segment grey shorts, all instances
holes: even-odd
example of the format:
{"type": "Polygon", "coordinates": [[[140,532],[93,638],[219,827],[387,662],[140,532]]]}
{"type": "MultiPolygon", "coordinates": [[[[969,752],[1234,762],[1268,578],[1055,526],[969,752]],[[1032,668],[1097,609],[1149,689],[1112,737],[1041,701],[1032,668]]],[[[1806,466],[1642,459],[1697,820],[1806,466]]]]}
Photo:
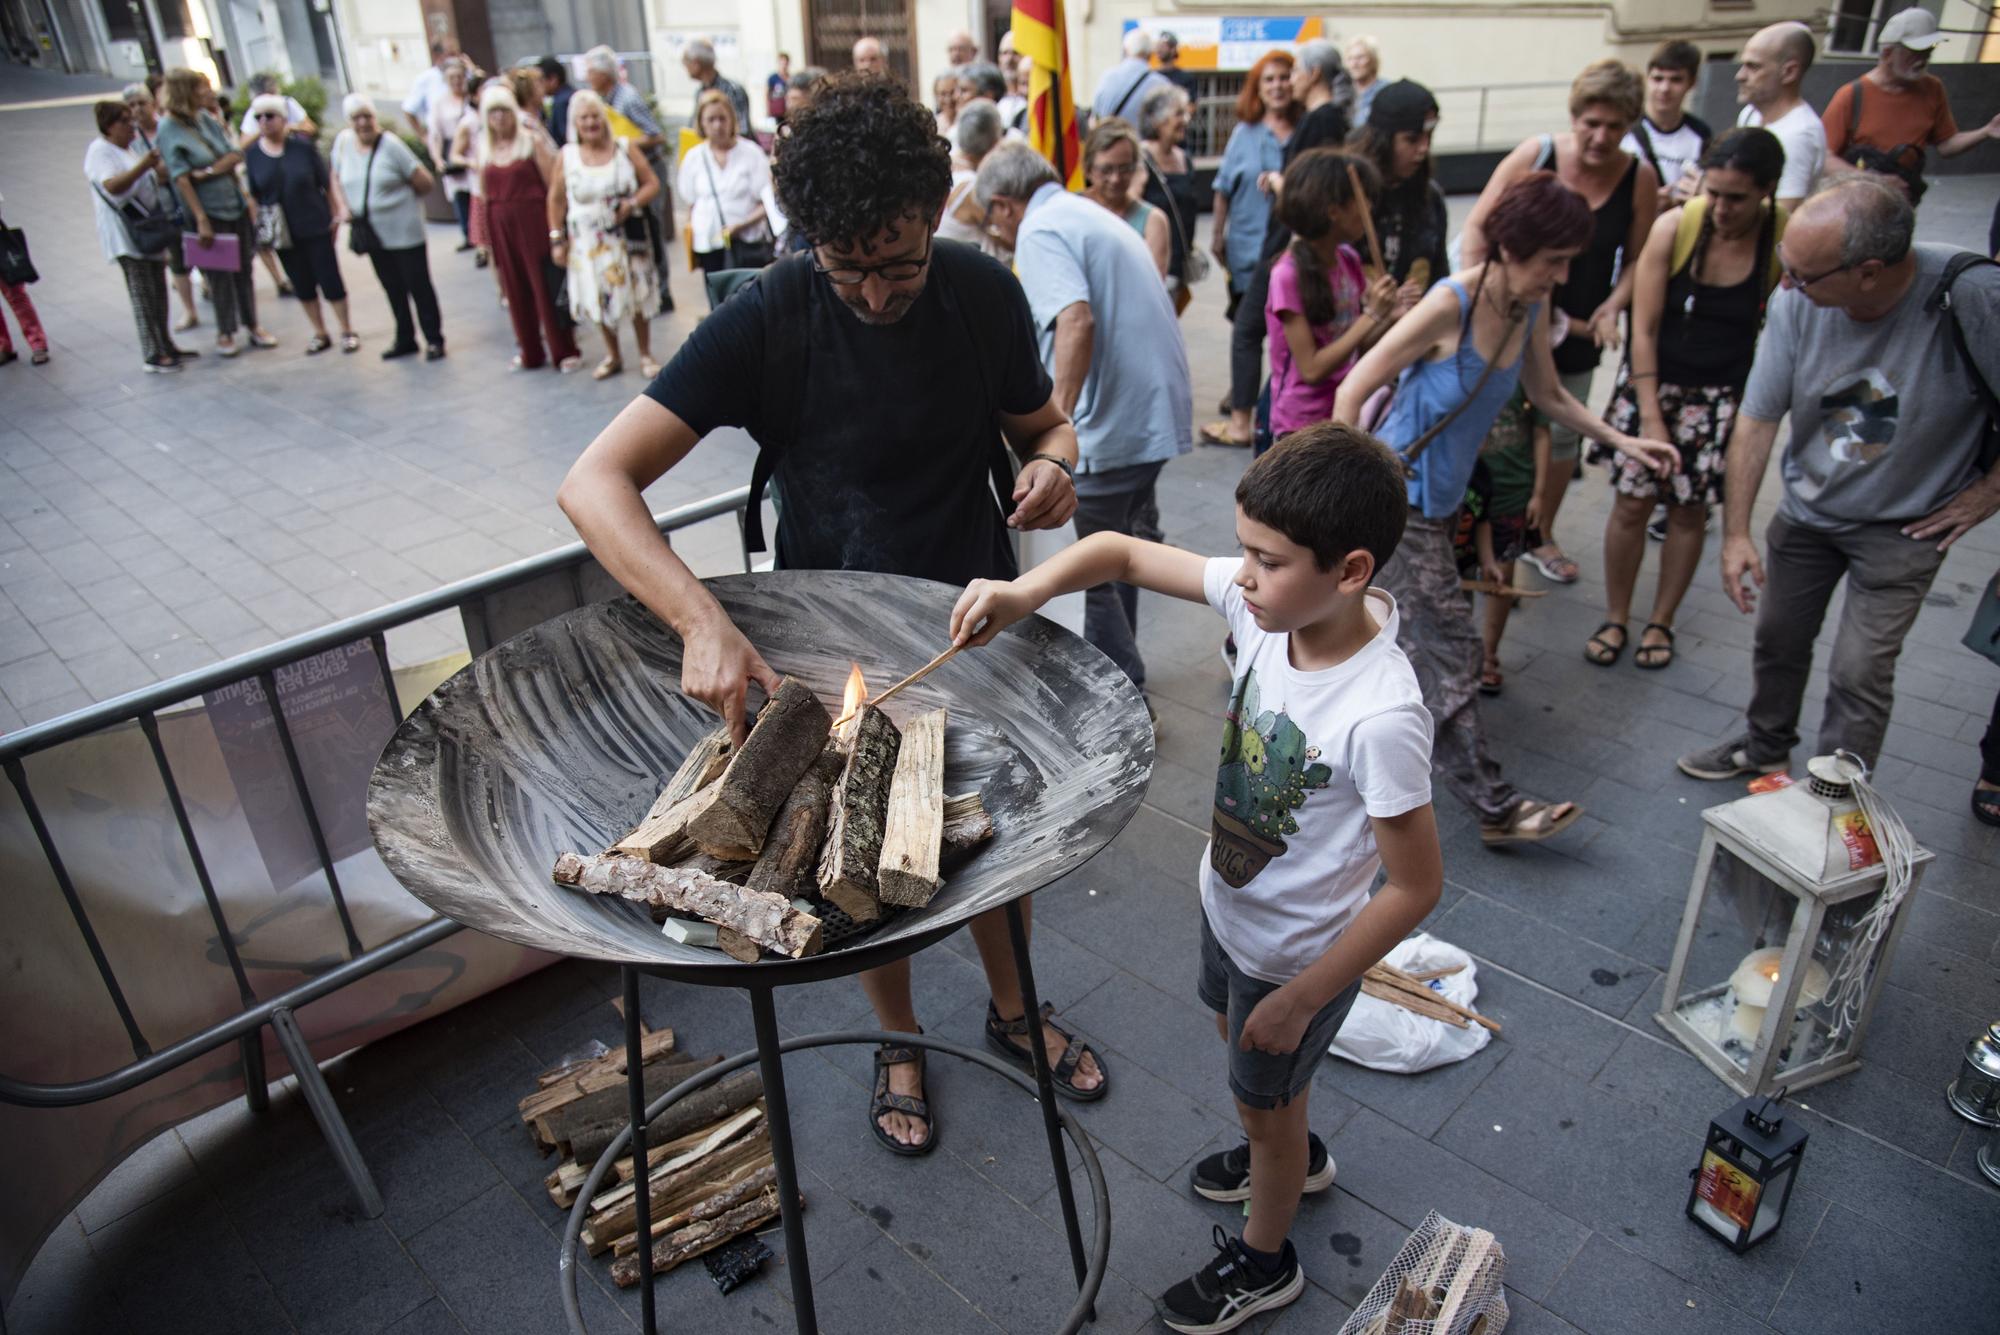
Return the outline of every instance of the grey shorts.
{"type": "MultiPolygon", "coordinates": [[[[1559,423],[1550,422],[1551,460],[1574,461],[1580,453],[1583,438],[1574,430],[1559,423]]],[[[1560,379],[1563,387],[1585,407],[1589,408],[1595,368],[1580,372],[1562,373],[1560,379]]]]}
{"type": "Polygon", "coordinates": [[[1314,1016],[1297,1050],[1283,1055],[1241,1048],[1242,1027],[1257,1004],[1280,985],[1245,975],[1217,942],[1204,912],[1197,993],[1204,1004],[1227,1020],[1229,1084],[1236,1099],[1247,1106],[1265,1111],[1285,1105],[1306,1088],[1361,990],[1358,980],[1314,1016]]]}

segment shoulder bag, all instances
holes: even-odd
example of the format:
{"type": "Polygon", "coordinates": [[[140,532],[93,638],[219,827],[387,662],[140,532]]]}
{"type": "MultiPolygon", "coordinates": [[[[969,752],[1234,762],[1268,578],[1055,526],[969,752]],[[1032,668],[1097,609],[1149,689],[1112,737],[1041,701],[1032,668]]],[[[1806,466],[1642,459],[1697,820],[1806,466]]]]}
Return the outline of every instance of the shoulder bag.
{"type": "Polygon", "coordinates": [[[280,156],[276,161],[280,175],[278,193],[269,203],[259,202],[255,223],[255,243],[260,250],[287,250],[292,248],[292,239],[280,196],[283,188],[284,157],[280,156]]]}
{"type": "Polygon", "coordinates": [[[1861,170],[1892,176],[1904,184],[1913,207],[1920,202],[1927,189],[1927,183],[1922,176],[1923,152],[1922,146],[1905,143],[1883,150],[1856,142],[1862,115],[1864,78],[1857,78],[1849,85],[1850,101],[1846,158],[1861,170]]]}
{"type": "Polygon", "coordinates": [[[143,256],[151,256],[168,249],[180,236],[182,228],[177,215],[166,211],[148,212],[129,199],[122,205],[114,201],[98,182],[92,181],[93,189],[118,216],[134,248],[143,256]]]}
{"type": "Polygon", "coordinates": [[[1926,299],[1926,308],[1948,317],[1953,338],[1946,350],[1946,369],[1950,371],[1953,351],[1964,363],[1967,376],[1986,411],[1987,418],[1979,449],[1978,464],[1981,470],[1989,472],[2000,462],[2000,402],[1971,355],[1964,328],[1957,315],[1951,294],[1954,283],[1969,268],[1994,265],[1995,261],[1967,250],[1951,257],[1942,276],[1926,299]]]}
{"type": "Polygon", "coordinates": [[[361,255],[371,255],[384,249],[378,235],[368,217],[370,204],[369,193],[372,182],[372,168],[382,142],[381,131],[371,150],[364,173],[364,187],[361,213],[349,221],[349,244],[351,252],[361,255]]]}
{"type": "Polygon", "coordinates": [[[21,230],[0,224],[0,281],[10,285],[22,285],[37,282],[39,275],[30,257],[25,235],[21,230]]]}
{"type": "Polygon", "coordinates": [[[736,237],[723,212],[719,186],[713,168],[713,154],[703,145],[697,144],[693,151],[702,154],[701,160],[707,173],[719,218],[723,225],[727,267],[739,269],[760,269],[772,263],[775,257],[774,242],[768,238],[757,240],[744,240],[736,237]]]}

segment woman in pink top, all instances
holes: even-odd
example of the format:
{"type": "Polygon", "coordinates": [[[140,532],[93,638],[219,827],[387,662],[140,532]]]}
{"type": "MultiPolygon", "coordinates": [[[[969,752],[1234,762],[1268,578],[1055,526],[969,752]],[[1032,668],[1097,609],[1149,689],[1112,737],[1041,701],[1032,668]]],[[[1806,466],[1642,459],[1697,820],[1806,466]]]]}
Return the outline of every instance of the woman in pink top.
{"type": "Polygon", "coordinates": [[[1279,220],[1295,234],[1293,242],[1272,268],[1266,305],[1271,367],[1270,435],[1274,438],[1330,417],[1337,387],[1361,353],[1378,339],[1392,318],[1397,291],[1393,278],[1381,274],[1369,282],[1353,243],[1362,239],[1371,198],[1354,190],[1357,180],[1368,193],[1378,188],[1379,177],[1371,162],[1327,147],[1300,154],[1284,172],[1278,209],[1279,220]]]}

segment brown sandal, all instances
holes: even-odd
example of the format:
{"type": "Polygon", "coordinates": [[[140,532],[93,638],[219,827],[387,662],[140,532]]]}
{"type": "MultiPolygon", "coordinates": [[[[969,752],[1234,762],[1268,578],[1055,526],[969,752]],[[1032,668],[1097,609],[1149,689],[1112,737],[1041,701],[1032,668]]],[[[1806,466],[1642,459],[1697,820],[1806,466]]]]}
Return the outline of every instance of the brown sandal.
{"type": "Polygon", "coordinates": [[[1671,665],[1675,657],[1675,639],[1672,627],[1652,621],[1643,628],[1640,645],[1634,651],[1634,666],[1644,670],[1661,670],[1671,665]],[[1656,631],[1665,636],[1665,644],[1644,644],[1645,635],[1656,631]]]}
{"type": "Polygon", "coordinates": [[[926,1155],[936,1147],[938,1137],[937,1128],[925,1097],[896,1094],[889,1089],[889,1067],[913,1063],[918,1066],[920,1083],[925,1073],[925,1050],[911,1046],[882,1045],[874,1054],[876,1077],[869,1110],[870,1127],[877,1140],[892,1153],[907,1157],[926,1155]],[[900,1113],[923,1122],[927,1133],[923,1141],[913,1145],[900,1142],[881,1125],[881,1116],[891,1112],[900,1113]]]}
{"type": "Polygon", "coordinates": [[[1489,846],[1517,843],[1530,843],[1543,841],[1569,828],[1583,813],[1582,807],[1574,802],[1551,803],[1524,798],[1498,824],[1482,824],[1481,840],[1489,846]]]}
{"type": "Polygon", "coordinates": [[[1597,666],[1609,667],[1615,664],[1622,655],[1627,645],[1629,634],[1625,623],[1605,622],[1587,640],[1584,655],[1587,660],[1597,666]],[[1607,632],[1616,630],[1619,638],[1614,645],[1607,637],[1607,632]]]}

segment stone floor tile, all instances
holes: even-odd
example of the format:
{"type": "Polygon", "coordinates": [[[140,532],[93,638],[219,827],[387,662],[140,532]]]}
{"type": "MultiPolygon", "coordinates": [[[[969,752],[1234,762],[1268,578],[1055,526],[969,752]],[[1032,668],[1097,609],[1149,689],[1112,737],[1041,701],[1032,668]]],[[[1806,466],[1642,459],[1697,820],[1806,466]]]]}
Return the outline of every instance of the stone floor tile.
{"type": "Polygon", "coordinates": [[[404,1317],[383,1329],[383,1335],[465,1335],[465,1328],[441,1300],[433,1298],[404,1317]]]}
{"type": "Polygon", "coordinates": [[[1438,935],[1447,940],[1474,947],[1477,954],[1609,1015],[1620,1014],[1651,982],[1657,971],[1631,958],[1553,929],[1552,923],[1499,903],[1483,894],[1469,894],[1438,925],[1438,935]]]}
{"type": "Polygon", "coordinates": [[[120,1331],[149,1335],[179,1335],[190,1330],[240,1333],[300,1330],[250,1249],[200,1182],[191,1182],[139,1208],[91,1237],[94,1282],[109,1290],[123,1312],[120,1331]]]}
{"type": "MultiPolygon", "coordinates": [[[[498,1184],[407,1241],[408,1257],[467,1329],[487,1335],[540,1335],[563,1328],[563,1307],[556,1280],[556,1240],[518,1196],[504,1184],[498,1184]]],[[[591,1282],[579,1276],[578,1297],[588,1330],[614,1333],[635,1328],[616,1304],[591,1282]]]]}
{"type": "Polygon", "coordinates": [[[1687,1335],[1749,1335],[1770,1330],[1762,1321],[1698,1289],[1595,1234],[1545,1305],[1549,1311],[1594,1335],[1655,1335],[1659,1332],[1681,1332],[1687,1335]]]}
{"type": "Polygon", "coordinates": [[[51,652],[41,652],[0,666],[0,691],[12,706],[26,714],[48,701],[77,689],[77,679],[57,655],[51,652]]]}

